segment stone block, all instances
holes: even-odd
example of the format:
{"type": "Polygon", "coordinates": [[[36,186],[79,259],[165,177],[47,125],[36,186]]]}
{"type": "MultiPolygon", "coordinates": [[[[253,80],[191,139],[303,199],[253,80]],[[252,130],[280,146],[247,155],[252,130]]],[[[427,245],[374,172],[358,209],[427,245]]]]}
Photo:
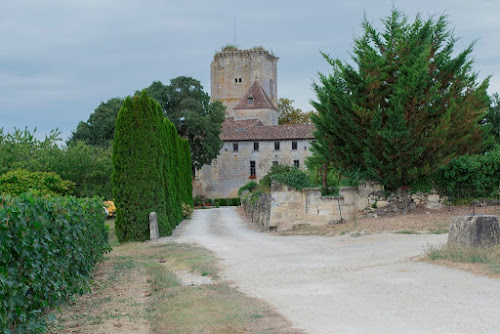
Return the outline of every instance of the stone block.
{"type": "Polygon", "coordinates": [[[380,200],[378,200],[376,206],[377,204],[377,208],[382,208],[387,206],[388,205],[388,201],[380,200]]]}
{"type": "Polygon", "coordinates": [[[151,212],[149,215],[149,219],[150,235],[150,240],[155,240],[159,238],[159,230],[157,218],[157,214],[155,212],[151,212]]]}
{"type": "Polygon", "coordinates": [[[303,209],[303,203],[299,202],[289,202],[288,205],[289,210],[299,211],[303,209]]]}
{"type": "Polygon", "coordinates": [[[500,243],[500,227],[498,217],[491,215],[464,215],[462,216],[453,217],[450,222],[448,241],[448,245],[456,245],[462,247],[488,247],[496,245],[500,243]]]}
{"type": "Polygon", "coordinates": [[[282,219],[282,213],[280,212],[275,212],[273,211],[271,215],[271,221],[278,221],[282,219]]]}
{"type": "Polygon", "coordinates": [[[429,194],[427,198],[428,201],[431,202],[439,202],[440,200],[440,196],[437,194],[429,194]]]}
{"type": "Polygon", "coordinates": [[[429,202],[424,206],[428,209],[435,210],[441,209],[443,205],[441,203],[437,202],[429,202]]]}

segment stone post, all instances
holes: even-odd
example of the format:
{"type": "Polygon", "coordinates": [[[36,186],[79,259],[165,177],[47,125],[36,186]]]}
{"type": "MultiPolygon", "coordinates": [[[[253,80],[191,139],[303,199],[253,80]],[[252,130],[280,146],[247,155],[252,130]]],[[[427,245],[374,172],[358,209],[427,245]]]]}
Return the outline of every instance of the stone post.
{"type": "Polygon", "coordinates": [[[151,212],[149,215],[149,219],[150,235],[150,240],[155,240],[159,238],[159,230],[158,226],[157,215],[155,212],[151,212]]]}
{"type": "Polygon", "coordinates": [[[448,244],[464,247],[487,247],[494,246],[500,243],[500,227],[498,217],[491,215],[464,215],[462,216],[452,217],[450,224],[448,239],[448,244]]]}

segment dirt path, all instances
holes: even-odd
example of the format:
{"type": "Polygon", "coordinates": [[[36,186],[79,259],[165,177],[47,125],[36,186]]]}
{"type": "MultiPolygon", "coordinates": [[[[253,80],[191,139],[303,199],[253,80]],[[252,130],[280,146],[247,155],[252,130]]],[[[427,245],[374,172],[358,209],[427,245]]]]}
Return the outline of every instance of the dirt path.
{"type": "Polygon", "coordinates": [[[440,266],[417,261],[412,259],[421,254],[425,244],[445,242],[446,235],[417,235],[373,234],[354,237],[347,235],[335,237],[300,236],[278,236],[252,231],[244,224],[233,208],[196,210],[192,219],[181,224],[175,232],[178,241],[195,242],[215,252],[223,261],[225,278],[234,281],[242,291],[266,301],[273,305],[299,328],[305,329],[309,333],[500,333],[500,281],[440,266]]]}

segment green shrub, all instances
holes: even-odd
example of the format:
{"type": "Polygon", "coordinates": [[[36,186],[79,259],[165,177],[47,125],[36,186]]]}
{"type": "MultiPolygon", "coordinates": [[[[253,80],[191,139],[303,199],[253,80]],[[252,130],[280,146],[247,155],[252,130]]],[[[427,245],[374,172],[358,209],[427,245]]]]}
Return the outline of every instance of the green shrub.
{"type": "Polygon", "coordinates": [[[257,202],[260,199],[261,195],[265,193],[264,191],[260,190],[259,190],[252,193],[250,199],[250,203],[253,204],[257,202]]]}
{"type": "Polygon", "coordinates": [[[0,333],[29,333],[41,331],[44,326],[43,313],[47,308],[56,306],[63,300],[74,294],[80,295],[89,291],[89,281],[95,264],[109,248],[101,198],[77,199],[73,197],[34,197],[29,193],[16,197],[0,196],[0,251],[0,333]]]}
{"type": "Polygon", "coordinates": [[[249,182],[244,185],[245,186],[240,187],[237,194],[241,196],[241,193],[246,190],[250,191],[251,192],[259,185],[254,181],[249,181],[249,182]]]}
{"type": "Polygon", "coordinates": [[[231,204],[229,205],[234,206],[239,206],[241,205],[241,201],[239,197],[237,198],[232,198],[231,200],[231,204]]]}
{"type": "Polygon", "coordinates": [[[216,200],[215,200],[214,204],[216,208],[220,208],[221,204],[220,206],[220,201],[216,200]]]}
{"type": "Polygon", "coordinates": [[[182,203],[182,210],[183,218],[188,218],[192,215],[193,211],[193,207],[186,203],[182,203]]]}
{"type": "Polygon", "coordinates": [[[300,190],[306,187],[309,187],[310,185],[307,174],[300,170],[295,168],[294,168],[289,171],[281,174],[276,174],[271,177],[271,179],[277,182],[284,184],[293,188],[297,190],[300,190]]]}
{"type": "Polygon", "coordinates": [[[272,187],[271,186],[271,177],[274,175],[286,173],[290,172],[292,169],[292,167],[287,165],[277,164],[278,165],[273,165],[270,169],[270,171],[260,180],[260,184],[268,188],[272,187]]]}
{"type": "Polygon", "coordinates": [[[227,199],[225,198],[218,198],[216,199],[215,200],[216,206],[218,202],[219,204],[219,206],[227,206],[227,199]]]}
{"type": "Polygon", "coordinates": [[[480,155],[466,155],[460,156],[452,160],[446,165],[438,170],[434,178],[434,183],[442,193],[447,195],[451,193],[453,197],[457,199],[487,197],[498,197],[500,184],[500,148],[480,155]]]}
{"type": "Polygon", "coordinates": [[[203,205],[203,204],[205,200],[204,196],[200,195],[198,195],[194,197],[193,201],[195,206],[199,206],[203,205]]]}
{"type": "Polygon", "coordinates": [[[16,196],[29,191],[35,192],[41,195],[63,195],[70,192],[74,185],[72,182],[61,179],[61,177],[55,173],[51,172],[30,172],[23,169],[8,172],[0,176],[0,194],[7,194],[12,196],[16,196]]]}

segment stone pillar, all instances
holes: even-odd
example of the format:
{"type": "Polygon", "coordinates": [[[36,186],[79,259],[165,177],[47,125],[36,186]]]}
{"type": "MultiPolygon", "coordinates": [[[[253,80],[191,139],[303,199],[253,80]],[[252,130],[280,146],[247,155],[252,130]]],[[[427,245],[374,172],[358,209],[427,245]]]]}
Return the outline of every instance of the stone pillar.
{"type": "Polygon", "coordinates": [[[159,238],[159,231],[158,224],[157,215],[155,212],[151,212],[149,215],[149,219],[150,235],[150,240],[155,240],[159,238]]]}
{"type": "Polygon", "coordinates": [[[450,246],[454,245],[464,247],[487,247],[494,246],[500,243],[500,227],[498,217],[491,215],[464,215],[462,216],[452,217],[450,224],[448,239],[448,243],[450,246]]]}
{"type": "Polygon", "coordinates": [[[353,187],[341,187],[339,192],[339,196],[343,197],[343,201],[341,201],[342,218],[347,221],[353,221],[357,219],[356,210],[356,198],[357,188],[353,187]]]}

